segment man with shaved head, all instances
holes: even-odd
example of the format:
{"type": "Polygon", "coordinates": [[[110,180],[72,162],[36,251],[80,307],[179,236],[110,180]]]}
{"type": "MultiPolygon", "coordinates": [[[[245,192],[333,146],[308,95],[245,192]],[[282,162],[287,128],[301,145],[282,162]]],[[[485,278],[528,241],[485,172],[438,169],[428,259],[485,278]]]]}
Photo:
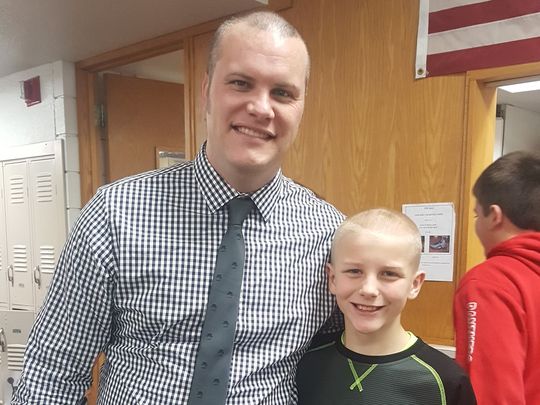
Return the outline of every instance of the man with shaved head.
{"type": "Polygon", "coordinates": [[[32,331],[19,387],[13,403],[79,403],[91,382],[91,364],[99,352],[104,352],[107,360],[101,370],[98,404],[258,404],[281,405],[294,402],[294,374],[297,363],[313,337],[331,314],[335,304],[326,288],[324,268],[328,258],[331,238],[343,216],[333,207],[283,175],[280,168],[285,155],[295,139],[302,116],[310,63],[306,45],[294,27],[274,12],[257,12],[226,20],[216,32],[202,89],[207,128],[207,140],[194,160],[180,165],[134,176],[102,187],[82,212],[59,261],[48,297],[32,331]],[[216,270],[224,252],[235,200],[247,201],[249,207],[235,237],[243,241],[240,260],[230,263],[233,272],[243,267],[238,295],[230,291],[226,296],[238,300],[232,321],[223,321],[221,327],[233,332],[232,347],[215,352],[215,361],[202,360],[207,342],[217,336],[207,331],[207,323],[219,306],[212,301],[221,279],[229,276],[216,270]],[[224,359],[227,376],[208,377],[224,359]],[[217,400],[206,392],[222,386],[225,397],[217,400]],[[200,374],[210,382],[200,384],[200,374]]]}

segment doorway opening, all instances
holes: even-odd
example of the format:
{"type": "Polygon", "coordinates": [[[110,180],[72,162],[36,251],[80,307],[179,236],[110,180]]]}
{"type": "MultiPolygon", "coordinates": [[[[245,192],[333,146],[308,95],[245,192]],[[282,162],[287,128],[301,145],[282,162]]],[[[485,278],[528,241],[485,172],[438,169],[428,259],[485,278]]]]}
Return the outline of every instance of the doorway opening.
{"type": "Polygon", "coordinates": [[[151,170],[181,161],[185,157],[184,90],[185,77],[184,72],[184,50],[179,50],[102,71],[97,74],[98,117],[100,132],[100,173],[102,184],[108,183],[127,176],[151,170]]]}
{"type": "MultiPolygon", "coordinates": [[[[535,150],[540,151],[540,90],[516,91],[510,91],[504,88],[506,83],[505,81],[497,83],[497,103],[494,148],[494,160],[503,155],[514,151],[523,150],[535,150]]],[[[539,77],[531,77],[518,80],[521,84],[538,82],[539,77]]]]}

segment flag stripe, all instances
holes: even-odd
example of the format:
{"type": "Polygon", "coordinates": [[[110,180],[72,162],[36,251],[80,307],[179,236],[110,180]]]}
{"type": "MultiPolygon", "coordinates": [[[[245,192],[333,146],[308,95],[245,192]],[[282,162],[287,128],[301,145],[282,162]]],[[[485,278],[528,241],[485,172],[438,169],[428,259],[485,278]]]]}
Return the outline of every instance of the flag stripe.
{"type": "Polygon", "coordinates": [[[492,0],[431,0],[429,3],[429,11],[434,12],[451,8],[472,4],[486,2],[491,1],[492,0]]]}
{"type": "Polygon", "coordinates": [[[510,19],[484,24],[428,35],[428,55],[454,51],[471,48],[538,37],[540,37],[540,13],[536,13],[510,19]]]}
{"type": "Polygon", "coordinates": [[[525,40],[508,42],[501,44],[487,46],[432,55],[428,55],[427,60],[427,65],[428,75],[441,75],[491,67],[495,67],[534,62],[540,61],[540,38],[532,38],[525,40]]]}
{"type": "Polygon", "coordinates": [[[473,25],[482,24],[500,20],[522,16],[528,14],[540,12],[540,1],[536,0],[532,1],[518,0],[509,1],[507,0],[491,0],[491,1],[474,4],[433,12],[430,4],[429,25],[429,34],[433,33],[455,29],[473,25]]]}

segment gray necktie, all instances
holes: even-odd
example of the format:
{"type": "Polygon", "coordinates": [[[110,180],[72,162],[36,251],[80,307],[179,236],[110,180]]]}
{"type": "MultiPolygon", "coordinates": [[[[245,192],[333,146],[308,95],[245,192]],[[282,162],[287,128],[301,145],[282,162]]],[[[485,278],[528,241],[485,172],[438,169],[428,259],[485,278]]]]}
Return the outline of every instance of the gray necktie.
{"type": "Polygon", "coordinates": [[[245,246],[242,231],[242,223],[254,206],[252,200],[248,198],[236,198],[228,202],[229,220],[227,230],[219,247],[214,274],[210,290],[200,342],[197,354],[195,368],[188,403],[190,405],[216,405],[225,404],[229,379],[234,338],[238,313],[240,292],[242,283],[245,251],[245,246]]]}

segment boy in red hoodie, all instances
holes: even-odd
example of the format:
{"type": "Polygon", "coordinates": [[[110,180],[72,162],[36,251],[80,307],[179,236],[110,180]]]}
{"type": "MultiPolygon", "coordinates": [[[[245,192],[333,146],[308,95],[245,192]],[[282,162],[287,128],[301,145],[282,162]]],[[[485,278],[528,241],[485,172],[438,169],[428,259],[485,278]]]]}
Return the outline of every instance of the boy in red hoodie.
{"type": "Polygon", "coordinates": [[[454,302],[454,319],[456,334],[456,360],[468,371],[479,404],[500,405],[540,404],[540,283],[540,154],[515,152],[506,155],[495,161],[480,175],[473,188],[473,193],[477,201],[475,231],[485,250],[486,260],[466,273],[457,289],[454,302]]]}

